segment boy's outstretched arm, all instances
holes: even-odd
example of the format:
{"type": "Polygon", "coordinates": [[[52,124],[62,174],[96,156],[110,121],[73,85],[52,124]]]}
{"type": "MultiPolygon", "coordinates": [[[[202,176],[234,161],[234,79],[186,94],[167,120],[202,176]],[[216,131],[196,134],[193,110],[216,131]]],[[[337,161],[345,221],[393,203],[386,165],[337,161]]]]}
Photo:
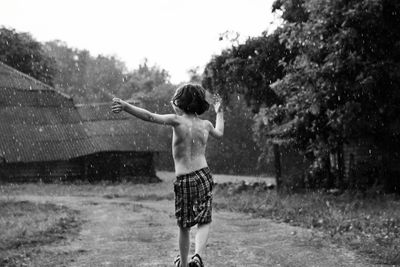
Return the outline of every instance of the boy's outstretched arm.
{"type": "Polygon", "coordinates": [[[140,108],[118,98],[113,98],[112,110],[114,113],[118,113],[122,111],[129,113],[134,116],[145,121],[161,124],[174,126],[179,124],[178,117],[177,115],[173,114],[168,114],[162,115],[153,113],[145,109],[141,108],[140,108]]]}
{"type": "Polygon", "coordinates": [[[219,100],[214,103],[214,107],[216,114],[216,124],[215,129],[211,123],[211,128],[210,132],[211,136],[215,137],[216,138],[222,138],[222,137],[224,133],[224,115],[220,98],[219,100]]]}

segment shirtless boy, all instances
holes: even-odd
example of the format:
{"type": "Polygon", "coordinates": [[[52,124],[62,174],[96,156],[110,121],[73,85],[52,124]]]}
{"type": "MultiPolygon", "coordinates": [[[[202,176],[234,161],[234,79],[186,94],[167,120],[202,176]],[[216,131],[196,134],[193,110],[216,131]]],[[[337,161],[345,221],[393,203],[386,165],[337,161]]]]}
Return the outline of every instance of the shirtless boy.
{"type": "Polygon", "coordinates": [[[213,179],[205,157],[206,146],[209,135],[219,139],[223,136],[224,128],[224,117],[220,99],[214,100],[214,107],[216,114],[216,127],[209,120],[203,120],[197,117],[209,109],[209,104],[206,100],[206,91],[200,85],[188,83],[181,86],[177,89],[171,101],[173,107],[176,114],[156,114],[130,104],[118,98],[113,99],[112,111],[116,113],[123,111],[127,112],[143,120],[159,124],[172,126],[173,132],[172,147],[175,169],[176,179],[174,183],[175,201],[175,213],[179,229],[179,247],[180,253],[174,261],[176,267],[200,267],[204,265],[200,255],[204,255],[211,224],[213,179]],[[188,257],[190,244],[190,228],[197,224],[198,228],[195,239],[195,253],[191,258],[189,263],[188,257]]]}

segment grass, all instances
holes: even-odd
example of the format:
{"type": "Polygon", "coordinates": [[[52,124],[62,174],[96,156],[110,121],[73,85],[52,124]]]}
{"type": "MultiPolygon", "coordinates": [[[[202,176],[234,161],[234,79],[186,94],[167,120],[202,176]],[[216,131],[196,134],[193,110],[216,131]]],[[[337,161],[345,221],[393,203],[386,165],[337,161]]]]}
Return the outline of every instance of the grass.
{"type": "Polygon", "coordinates": [[[27,195],[50,196],[103,196],[106,198],[114,198],[129,197],[146,194],[164,195],[168,192],[173,192],[172,182],[144,184],[139,184],[127,182],[116,183],[112,183],[105,181],[95,183],[56,183],[52,184],[46,183],[1,184],[0,185],[0,195],[6,196],[27,195]]]}
{"type": "MultiPolygon", "coordinates": [[[[364,196],[348,192],[337,196],[326,194],[322,192],[314,192],[290,194],[277,194],[275,190],[269,190],[266,184],[261,183],[251,186],[244,184],[222,183],[215,186],[214,199],[215,208],[247,213],[306,228],[310,228],[325,233],[326,237],[338,244],[352,249],[368,257],[378,264],[400,265],[400,197],[393,195],[380,195],[364,196]]],[[[13,195],[26,194],[49,196],[98,196],[106,198],[126,198],[136,201],[150,201],[173,200],[173,189],[172,182],[174,178],[173,174],[165,178],[163,183],[147,184],[118,183],[112,184],[105,182],[94,184],[83,183],[79,184],[6,184],[0,185],[0,195],[11,197],[11,204],[13,195]]],[[[51,240],[41,240],[38,233],[51,233],[52,226],[62,224],[62,218],[69,218],[76,215],[68,214],[67,210],[51,204],[15,203],[0,207],[0,252],[3,246],[17,246],[18,242],[26,245],[36,242],[47,242],[51,240]]]]}
{"type": "Polygon", "coordinates": [[[79,230],[80,222],[77,218],[77,212],[66,208],[49,203],[34,203],[26,201],[15,201],[11,200],[0,200],[0,266],[22,266],[29,261],[29,256],[39,246],[53,243],[65,239],[67,236],[77,234],[79,230]]]}
{"type": "Polygon", "coordinates": [[[216,186],[214,202],[216,209],[222,209],[250,213],[255,216],[266,217],[282,222],[288,223],[292,225],[320,230],[335,242],[355,250],[371,259],[377,264],[400,265],[400,200],[398,196],[390,195],[382,195],[369,198],[348,192],[338,196],[328,195],[321,192],[313,192],[293,194],[278,194],[274,191],[260,189],[260,186],[256,187],[242,185],[231,185],[224,184],[216,186]]]}

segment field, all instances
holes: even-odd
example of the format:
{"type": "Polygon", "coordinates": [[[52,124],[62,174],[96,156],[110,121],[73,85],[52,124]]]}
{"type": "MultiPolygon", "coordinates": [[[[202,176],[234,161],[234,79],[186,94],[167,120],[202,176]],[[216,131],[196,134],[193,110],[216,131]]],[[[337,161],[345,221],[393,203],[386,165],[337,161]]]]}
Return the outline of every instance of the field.
{"type": "MultiPolygon", "coordinates": [[[[118,184],[6,184],[0,186],[0,266],[172,266],[173,259],[178,252],[177,241],[177,229],[173,212],[172,173],[160,172],[161,183],[144,185],[126,183],[118,184]]],[[[393,196],[377,197],[373,201],[348,195],[337,197],[320,193],[284,195],[278,195],[266,186],[274,180],[261,178],[215,175],[216,185],[212,230],[205,258],[206,266],[371,266],[375,264],[400,264],[398,258],[400,201],[393,196]]]]}

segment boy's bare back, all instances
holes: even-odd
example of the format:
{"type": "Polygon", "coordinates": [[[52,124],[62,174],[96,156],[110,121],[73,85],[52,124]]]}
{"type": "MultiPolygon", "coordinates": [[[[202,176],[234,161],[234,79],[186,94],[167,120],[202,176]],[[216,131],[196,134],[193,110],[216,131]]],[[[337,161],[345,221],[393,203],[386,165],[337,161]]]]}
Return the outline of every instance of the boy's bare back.
{"type": "Polygon", "coordinates": [[[179,116],[179,124],[173,127],[172,151],[177,175],[186,174],[202,168],[207,167],[205,155],[206,146],[212,124],[209,121],[200,119],[196,116],[179,116]]]}

